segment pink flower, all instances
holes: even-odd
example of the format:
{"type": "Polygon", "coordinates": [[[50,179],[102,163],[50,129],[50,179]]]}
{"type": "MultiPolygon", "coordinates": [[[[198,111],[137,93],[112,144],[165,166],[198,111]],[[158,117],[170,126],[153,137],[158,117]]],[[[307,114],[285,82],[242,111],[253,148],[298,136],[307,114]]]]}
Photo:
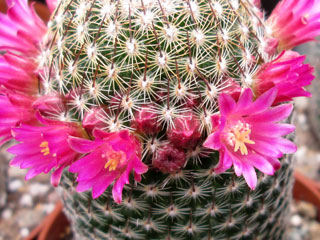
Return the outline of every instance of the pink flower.
{"type": "Polygon", "coordinates": [[[119,132],[106,132],[96,129],[92,132],[96,140],[91,141],[84,139],[72,137],[69,138],[69,145],[76,151],[80,153],[89,153],[71,165],[69,172],[78,173],[77,181],[78,181],[77,191],[82,192],[92,188],[92,194],[93,198],[99,197],[111,183],[115,181],[112,191],[114,200],[119,204],[122,200],[122,191],[125,184],[129,184],[129,175],[134,168],[135,180],[140,181],[141,179],[141,174],[145,173],[148,169],[146,165],[141,162],[141,144],[134,136],[130,134],[128,130],[123,130],[119,132]]]}
{"type": "Polygon", "coordinates": [[[309,41],[313,40],[315,37],[320,35],[320,0],[281,0],[277,5],[270,16],[267,21],[268,24],[271,28],[273,36],[279,39],[280,43],[279,44],[280,49],[291,49],[296,46],[309,41]]]}
{"type": "Polygon", "coordinates": [[[41,41],[47,30],[47,28],[41,19],[37,15],[33,6],[29,7],[27,0],[7,0],[7,4],[8,8],[7,15],[0,13],[0,50],[11,50],[18,51],[29,56],[37,57],[39,51],[39,45],[41,41]]]}
{"type": "MultiPolygon", "coordinates": [[[[216,131],[209,135],[204,144],[205,147],[220,151],[220,157],[219,162],[215,170],[218,174],[227,170],[233,165],[237,176],[243,175],[250,188],[254,189],[257,183],[257,177],[254,168],[256,168],[262,172],[269,175],[273,175],[276,170],[280,168],[280,163],[278,159],[282,157],[284,153],[292,153],[296,151],[296,146],[288,140],[281,137],[294,131],[294,126],[289,124],[281,123],[276,123],[287,118],[291,112],[293,107],[291,104],[285,104],[274,107],[270,107],[273,103],[277,95],[277,90],[273,88],[263,94],[253,102],[253,95],[251,89],[246,89],[242,94],[236,103],[233,98],[226,94],[221,94],[218,99],[220,111],[220,123],[216,131]]],[[[214,116],[214,121],[216,121],[216,116],[214,116]]]]}
{"type": "Polygon", "coordinates": [[[175,119],[173,123],[173,127],[168,130],[167,133],[168,140],[174,145],[179,148],[191,149],[192,148],[196,146],[201,136],[200,127],[200,122],[192,112],[188,112],[184,114],[183,114],[178,118],[175,119]]]}
{"type": "Polygon", "coordinates": [[[58,0],[46,0],[46,3],[51,13],[54,12],[54,11],[57,6],[58,0]]]}
{"type": "Polygon", "coordinates": [[[23,123],[31,124],[37,121],[34,115],[34,108],[33,110],[32,105],[34,98],[26,95],[11,92],[4,95],[0,95],[0,107],[1,105],[0,112],[0,145],[12,139],[13,138],[11,132],[12,128],[16,127],[23,123]]]}
{"type": "Polygon", "coordinates": [[[298,97],[302,96],[309,97],[312,95],[304,89],[304,86],[309,85],[314,78],[313,74],[312,76],[313,68],[308,64],[303,64],[306,56],[300,56],[299,53],[292,51],[283,51],[277,58],[269,63],[264,64],[261,68],[253,78],[253,90],[258,97],[268,90],[274,87],[278,88],[278,93],[274,103],[275,104],[286,101],[291,101],[294,97],[298,97]]]}
{"type": "Polygon", "coordinates": [[[12,54],[6,54],[0,57],[0,84],[4,86],[8,89],[22,92],[30,94],[36,94],[38,91],[38,80],[37,76],[34,72],[36,68],[36,64],[20,56],[12,54]]]}
{"type": "MultiPolygon", "coordinates": [[[[26,176],[26,181],[41,173],[49,173],[53,168],[54,170],[51,176],[51,183],[55,186],[58,186],[63,169],[68,166],[79,157],[79,154],[73,151],[69,146],[67,141],[69,136],[83,137],[83,132],[81,127],[77,123],[59,122],[47,122],[46,126],[39,126],[23,125],[19,128],[13,129],[14,138],[21,143],[11,147],[7,151],[13,154],[16,154],[15,158],[10,162],[11,166],[19,167],[23,169],[30,168],[26,176]]],[[[46,122],[43,119],[42,122],[46,122]]]]}

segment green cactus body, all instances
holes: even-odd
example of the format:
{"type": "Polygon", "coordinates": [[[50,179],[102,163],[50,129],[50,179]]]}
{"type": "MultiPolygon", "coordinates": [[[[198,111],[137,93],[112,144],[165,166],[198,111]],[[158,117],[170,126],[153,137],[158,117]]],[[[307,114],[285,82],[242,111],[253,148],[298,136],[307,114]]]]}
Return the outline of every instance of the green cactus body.
{"type": "Polygon", "coordinates": [[[151,166],[139,184],[133,181],[124,188],[122,204],[115,204],[109,189],[97,199],[92,199],[90,192],[80,193],[74,192],[75,176],[65,171],[61,181],[60,190],[76,239],[282,239],[286,227],[285,220],[291,195],[291,158],[282,159],[282,168],[272,178],[260,174],[257,189],[251,192],[243,178],[237,178],[232,170],[218,176],[213,169],[218,160],[218,154],[206,151],[201,145],[211,131],[210,115],[217,112],[217,96],[221,91],[230,87],[228,79],[232,78],[242,86],[250,86],[256,69],[269,58],[265,44],[266,30],[258,9],[249,1],[245,0],[122,0],[118,1],[98,0],[61,0],[49,24],[48,40],[45,44],[49,46],[40,58],[40,67],[46,70],[41,73],[45,82],[42,92],[48,95],[54,90],[65,96],[69,114],[54,117],[61,119],[82,120],[85,114],[96,106],[104,109],[95,116],[104,123],[108,132],[125,128],[132,129],[130,123],[134,118],[134,114],[147,104],[158,117],[159,131],[153,134],[140,134],[140,139],[143,143],[143,162],[151,166]],[[191,108],[200,123],[201,137],[196,147],[186,150],[187,160],[184,168],[174,173],[162,173],[152,167],[155,149],[167,143],[166,130],[173,127],[173,121],[191,108]],[[190,100],[196,100],[192,107],[187,107],[190,100]]]}
{"type": "Polygon", "coordinates": [[[128,185],[124,190],[122,203],[118,204],[113,201],[111,192],[107,191],[97,199],[93,200],[90,192],[77,193],[73,187],[74,181],[73,175],[66,172],[63,177],[61,186],[59,188],[65,207],[65,211],[71,222],[74,235],[76,239],[164,239],[168,240],[181,239],[284,239],[287,219],[289,214],[289,206],[292,196],[292,176],[291,159],[287,158],[282,161],[282,168],[275,177],[259,176],[259,184],[254,191],[249,190],[244,180],[237,178],[231,171],[221,175],[216,175],[212,169],[206,168],[195,170],[182,170],[174,174],[169,175],[159,174],[152,171],[145,176],[141,183],[128,185]]]}

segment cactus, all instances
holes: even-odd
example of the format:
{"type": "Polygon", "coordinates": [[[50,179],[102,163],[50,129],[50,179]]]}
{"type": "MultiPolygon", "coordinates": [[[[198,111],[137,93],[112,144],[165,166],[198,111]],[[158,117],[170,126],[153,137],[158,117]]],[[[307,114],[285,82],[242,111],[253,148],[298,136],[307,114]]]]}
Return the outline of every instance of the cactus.
{"type": "Polygon", "coordinates": [[[119,204],[114,202],[109,188],[98,199],[92,199],[89,192],[75,193],[76,176],[68,172],[64,174],[59,188],[65,205],[65,210],[71,221],[76,239],[281,239],[285,231],[285,220],[291,196],[291,160],[287,157],[282,160],[282,169],[273,178],[260,174],[257,188],[253,192],[246,184],[243,178],[237,178],[232,170],[220,175],[216,174],[214,169],[219,157],[201,146],[212,129],[210,116],[217,112],[217,96],[224,91],[235,93],[233,86],[251,86],[253,76],[259,66],[272,57],[266,46],[267,37],[265,24],[260,16],[261,12],[249,1],[208,0],[108,1],[63,0],[59,4],[49,23],[48,40],[44,45],[49,47],[40,61],[44,83],[41,91],[48,95],[52,92],[59,92],[67,98],[68,115],[54,116],[59,119],[74,119],[80,121],[92,114],[108,131],[118,131],[124,128],[137,130],[143,143],[143,162],[149,165],[149,172],[144,174],[141,183],[136,183],[132,178],[123,191],[123,201],[119,204]],[[177,137],[177,145],[182,144],[179,138],[176,121],[185,115],[192,108],[190,123],[194,125],[192,138],[185,141],[179,151],[173,141],[177,137]],[[160,159],[162,154],[170,154],[175,163],[169,166],[160,159]],[[144,112],[145,119],[135,114],[144,112]]]}
{"type": "Polygon", "coordinates": [[[296,146],[290,141],[294,126],[288,123],[293,106],[290,102],[296,97],[311,95],[303,88],[313,80],[312,67],[304,62],[305,57],[289,49],[320,35],[318,8],[320,1],[282,0],[266,21],[259,7],[260,0],[65,0],[49,2],[53,13],[47,27],[37,16],[26,0],[7,0],[9,7],[7,15],[0,15],[0,49],[5,51],[0,57],[0,144],[13,139],[20,141],[7,150],[17,156],[9,163],[13,166],[29,169],[26,180],[42,173],[51,173],[51,183],[59,188],[76,239],[284,239],[287,214],[291,197],[292,177],[291,157],[284,154],[296,152],[296,146]]]}

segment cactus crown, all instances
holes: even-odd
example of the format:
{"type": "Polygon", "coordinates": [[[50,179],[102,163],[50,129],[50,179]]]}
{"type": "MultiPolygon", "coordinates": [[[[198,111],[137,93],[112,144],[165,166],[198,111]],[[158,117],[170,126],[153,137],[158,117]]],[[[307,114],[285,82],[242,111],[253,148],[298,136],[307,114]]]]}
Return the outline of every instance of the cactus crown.
{"type": "Polygon", "coordinates": [[[219,93],[230,87],[232,83],[250,87],[252,74],[268,55],[264,50],[265,29],[263,21],[259,16],[260,12],[249,0],[143,0],[119,1],[99,0],[87,1],[83,0],[73,1],[62,0],[58,6],[49,23],[48,40],[44,42],[44,50],[40,60],[44,82],[40,90],[43,95],[58,92],[66,98],[65,104],[51,116],[58,119],[80,121],[97,107],[102,110],[95,113],[95,117],[102,122],[104,130],[115,131],[125,128],[134,131],[138,129],[134,123],[137,114],[147,106],[150,119],[154,121],[154,132],[141,130],[144,141],[144,156],[153,151],[160,144],[166,141],[166,130],[175,129],[175,120],[180,118],[191,112],[199,123],[200,132],[202,137],[187,155],[194,158],[201,153],[201,145],[211,128],[210,116],[218,111],[217,100],[219,93]]]}

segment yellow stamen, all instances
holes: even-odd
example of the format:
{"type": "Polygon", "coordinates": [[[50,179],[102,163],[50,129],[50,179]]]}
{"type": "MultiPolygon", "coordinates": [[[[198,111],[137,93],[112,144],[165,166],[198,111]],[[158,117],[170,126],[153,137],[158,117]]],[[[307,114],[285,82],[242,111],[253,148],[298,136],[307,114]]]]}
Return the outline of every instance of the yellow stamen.
{"type": "Polygon", "coordinates": [[[247,155],[248,153],[247,147],[246,144],[255,144],[255,142],[249,139],[249,135],[250,135],[251,131],[250,129],[246,131],[241,131],[241,132],[237,129],[234,130],[235,137],[235,141],[234,152],[236,152],[240,149],[241,154],[243,155],[247,155]]]}
{"type": "Polygon", "coordinates": [[[307,23],[308,25],[308,21],[310,16],[308,13],[303,16],[301,18],[302,23],[306,25],[307,23]]]}
{"type": "Polygon", "coordinates": [[[46,156],[50,154],[50,151],[49,146],[47,141],[43,141],[40,145],[41,148],[44,148],[39,152],[43,153],[44,156],[46,156]]]}
{"type": "Polygon", "coordinates": [[[106,156],[108,160],[105,165],[104,167],[107,169],[109,168],[109,171],[115,171],[119,163],[121,163],[124,159],[125,161],[125,156],[126,156],[124,152],[120,151],[116,151],[110,150],[112,151],[108,151],[106,156]]]}

